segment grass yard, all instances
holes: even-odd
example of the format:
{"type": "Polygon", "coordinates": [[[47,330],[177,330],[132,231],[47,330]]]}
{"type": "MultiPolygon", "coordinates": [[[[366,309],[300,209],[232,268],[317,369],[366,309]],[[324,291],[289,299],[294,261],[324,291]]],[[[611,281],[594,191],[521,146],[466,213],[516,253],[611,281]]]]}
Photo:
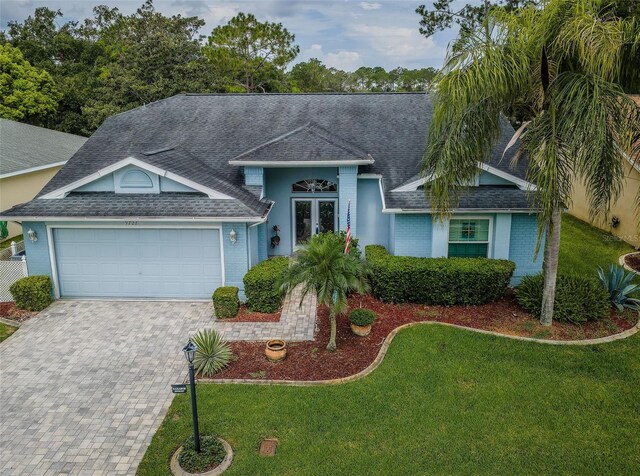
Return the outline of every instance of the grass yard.
{"type": "Polygon", "coordinates": [[[0,342],[4,341],[6,339],[17,330],[17,327],[11,326],[8,325],[0,322],[0,342]]]}
{"type": "MultiPolygon", "coordinates": [[[[640,335],[616,343],[585,347],[560,347],[521,342],[455,329],[427,325],[403,330],[394,340],[382,365],[368,377],[349,384],[306,388],[280,386],[202,385],[198,387],[201,432],[216,432],[230,442],[236,454],[228,475],[503,474],[640,474],[640,365],[640,335]],[[257,456],[258,445],[262,437],[279,437],[278,454],[271,458],[257,456]]],[[[188,395],[177,395],[138,470],[139,475],[169,475],[169,454],[191,433],[191,416],[188,395]]]]}
{"type": "Polygon", "coordinates": [[[568,214],[564,214],[561,227],[561,244],[559,266],[561,272],[589,275],[597,279],[596,267],[601,266],[607,270],[610,263],[618,264],[619,256],[634,251],[632,246],[612,235],[588,224],[568,214]]]}

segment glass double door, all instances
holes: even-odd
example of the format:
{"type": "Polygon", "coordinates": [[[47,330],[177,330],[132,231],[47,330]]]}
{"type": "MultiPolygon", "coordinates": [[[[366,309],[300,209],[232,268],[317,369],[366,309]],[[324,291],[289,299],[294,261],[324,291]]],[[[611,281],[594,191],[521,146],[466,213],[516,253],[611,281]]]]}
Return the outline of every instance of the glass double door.
{"type": "Polygon", "coordinates": [[[337,199],[293,199],[293,239],[294,247],[298,247],[308,240],[314,235],[318,233],[331,232],[335,232],[337,228],[337,199]]]}

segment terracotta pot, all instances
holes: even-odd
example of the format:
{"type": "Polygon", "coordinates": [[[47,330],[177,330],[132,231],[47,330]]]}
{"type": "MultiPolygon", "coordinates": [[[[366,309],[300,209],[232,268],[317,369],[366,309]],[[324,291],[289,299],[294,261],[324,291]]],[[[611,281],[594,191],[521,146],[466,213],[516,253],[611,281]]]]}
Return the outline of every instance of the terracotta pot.
{"type": "Polygon", "coordinates": [[[351,328],[354,334],[355,334],[362,337],[368,336],[371,332],[372,328],[372,325],[364,326],[359,326],[352,323],[351,324],[351,328]]]}
{"type": "Polygon", "coordinates": [[[286,345],[285,341],[278,339],[273,339],[266,342],[265,354],[268,359],[273,362],[281,360],[285,358],[287,353],[286,345]]]}

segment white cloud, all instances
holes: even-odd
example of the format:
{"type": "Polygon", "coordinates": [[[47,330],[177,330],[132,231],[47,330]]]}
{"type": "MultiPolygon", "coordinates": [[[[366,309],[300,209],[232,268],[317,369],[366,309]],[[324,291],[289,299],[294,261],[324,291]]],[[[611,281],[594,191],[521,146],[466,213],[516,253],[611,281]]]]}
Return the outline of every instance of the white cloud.
{"type": "Polygon", "coordinates": [[[363,63],[360,53],[352,51],[341,50],[337,52],[333,52],[325,53],[320,44],[313,44],[308,50],[304,51],[304,56],[308,58],[316,58],[323,62],[327,67],[332,67],[346,71],[353,71],[360,67],[363,63]]]}
{"type": "Polygon", "coordinates": [[[352,26],[352,34],[364,41],[368,41],[370,47],[381,55],[396,59],[398,64],[402,64],[406,60],[414,60],[441,58],[445,57],[446,49],[436,44],[432,37],[426,38],[420,34],[418,30],[413,28],[378,26],[359,24],[352,26]]]}
{"type": "Polygon", "coordinates": [[[375,2],[368,2],[364,1],[359,3],[360,8],[367,11],[372,10],[377,10],[381,8],[382,4],[375,2]]]}

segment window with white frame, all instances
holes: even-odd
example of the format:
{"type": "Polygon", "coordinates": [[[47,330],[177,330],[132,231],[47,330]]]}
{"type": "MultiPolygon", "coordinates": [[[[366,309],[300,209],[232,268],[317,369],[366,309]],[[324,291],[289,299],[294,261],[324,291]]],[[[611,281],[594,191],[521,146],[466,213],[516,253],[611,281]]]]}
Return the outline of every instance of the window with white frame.
{"type": "Polygon", "coordinates": [[[489,257],[489,240],[490,220],[479,218],[466,218],[464,219],[454,219],[450,220],[449,229],[449,234],[448,257],[489,257]]]}

